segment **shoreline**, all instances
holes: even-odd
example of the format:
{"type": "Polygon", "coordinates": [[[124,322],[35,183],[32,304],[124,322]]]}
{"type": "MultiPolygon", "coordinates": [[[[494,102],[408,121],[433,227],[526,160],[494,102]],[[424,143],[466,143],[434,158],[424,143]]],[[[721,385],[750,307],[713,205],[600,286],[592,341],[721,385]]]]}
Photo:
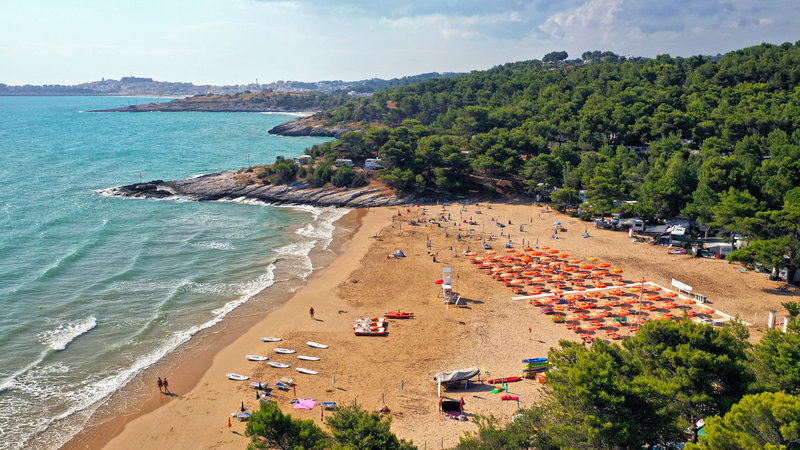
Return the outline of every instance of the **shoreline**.
{"type": "Polygon", "coordinates": [[[160,360],[140,372],[127,384],[104,400],[89,416],[82,429],[59,447],[63,449],[92,448],[101,448],[122,432],[128,423],[169,403],[169,397],[153,393],[153,380],[158,376],[165,376],[172,381],[173,392],[179,390],[185,392],[195,388],[215,356],[258,323],[280,308],[296,294],[328,269],[333,261],[342,254],[361,225],[362,210],[352,209],[333,223],[335,229],[330,243],[325,250],[312,250],[310,256],[315,268],[304,281],[297,279],[282,280],[264,289],[230,313],[218,324],[203,330],[160,360]],[[100,423],[90,424],[93,420],[108,416],[112,417],[100,423]]]}

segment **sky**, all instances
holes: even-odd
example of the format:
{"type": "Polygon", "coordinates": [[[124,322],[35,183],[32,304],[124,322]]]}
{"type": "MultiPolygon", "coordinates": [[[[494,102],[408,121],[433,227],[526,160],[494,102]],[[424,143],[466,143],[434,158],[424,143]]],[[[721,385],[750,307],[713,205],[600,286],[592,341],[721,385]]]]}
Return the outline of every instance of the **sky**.
{"type": "Polygon", "coordinates": [[[286,80],[309,81],[399,77],[429,72],[465,72],[485,69],[508,62],[542,58],[548,52],[565,50],[575,59],[585,51],[600,50],[625,55],[652,57],[667,53],[673,56],[712,55],[767,42],[775,44],[800,41],[800,1],[792,0],[319,0],[0,0],[0,84],[71,84],[127,76],[151,77],[160,81],[181,81],[199,84],[240,84],[286,80]]]}

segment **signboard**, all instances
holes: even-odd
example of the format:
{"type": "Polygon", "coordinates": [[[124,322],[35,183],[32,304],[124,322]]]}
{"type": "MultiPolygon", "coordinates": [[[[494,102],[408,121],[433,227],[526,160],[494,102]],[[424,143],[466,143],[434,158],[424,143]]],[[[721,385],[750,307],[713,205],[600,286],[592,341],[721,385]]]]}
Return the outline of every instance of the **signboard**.
{"type": "Polygon", "coordinates": [[[692,292],[693,288],[690,286],[684,283],[678,281],[674,279],[672,279],[671,285],[679,290],[687,291],[688,292],[692,292]]]}

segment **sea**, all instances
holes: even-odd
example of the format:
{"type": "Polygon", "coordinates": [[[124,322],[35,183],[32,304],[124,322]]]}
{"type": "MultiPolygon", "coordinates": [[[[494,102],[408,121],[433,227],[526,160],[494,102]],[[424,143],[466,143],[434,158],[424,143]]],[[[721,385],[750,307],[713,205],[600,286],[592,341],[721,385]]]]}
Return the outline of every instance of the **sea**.
{"type": "Polygon", "coordinates": [[[163,99],[112,97],[0,97],[0,404],[0,448],[57,448],[85,427],[90,414],[141,371],[169,355],[201,331],[215,325],[262,290],[287,277],[301,282],[313,272],[312,251],[324,251],[331,245],[335,222],[348,211],[336,208],[278,207],[237,199],[215,202],[197,202],[184,199],[150,200],[120,198],[106,195],[109,187],[157,179],[172,180],[273,162],[278,155],[290,157],[327,138],[272,136],[267,130],[294,117],[286,114],[180,112],[151,113],[96,113],[87,111],[167,100],[163,99]]]}

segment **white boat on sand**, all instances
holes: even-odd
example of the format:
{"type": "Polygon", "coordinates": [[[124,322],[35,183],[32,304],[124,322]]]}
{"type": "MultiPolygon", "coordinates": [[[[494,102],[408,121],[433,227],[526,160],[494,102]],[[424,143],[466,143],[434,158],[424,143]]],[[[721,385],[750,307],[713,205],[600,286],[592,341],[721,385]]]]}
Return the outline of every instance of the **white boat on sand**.
{"type": "Polygon", "coordinates": [[[308,369],[298,367],[298,368],[295,369],[299,372],[311,375],[317,375],[318,373],[318,372],[308,369]]]}
{"type": "Polygon", "coordinates": [[[270,357],[258,355],[247,355],[246,358],[251,361],[267,361],[269,358],[270,357]]]}
{"type": "Polygon", "coordinates": [[[268,363],[271,366],[277,368],[287,368],[291,367],[287,364],[272,361],[268,363]]]}
{"type": "Polygon", "coordinates": [[[308,341],[307,344],[308,345],[315,348],[325,349],[329,347],[326,345],[311,341],[308,341]]]}
{"type": "Polygon", "coordinates": [[[249,379],[249,377],[244,375],[233,373],[227,373],[226,376],[228,378],[235,381],[245,381],[249,379]]]}
{"type": "Polygon", "coordinates": [[[292,354],[297,352],[294,350],[282,348],[276,348],[273,350],[277,353],[288,354],[292,354]]]}

